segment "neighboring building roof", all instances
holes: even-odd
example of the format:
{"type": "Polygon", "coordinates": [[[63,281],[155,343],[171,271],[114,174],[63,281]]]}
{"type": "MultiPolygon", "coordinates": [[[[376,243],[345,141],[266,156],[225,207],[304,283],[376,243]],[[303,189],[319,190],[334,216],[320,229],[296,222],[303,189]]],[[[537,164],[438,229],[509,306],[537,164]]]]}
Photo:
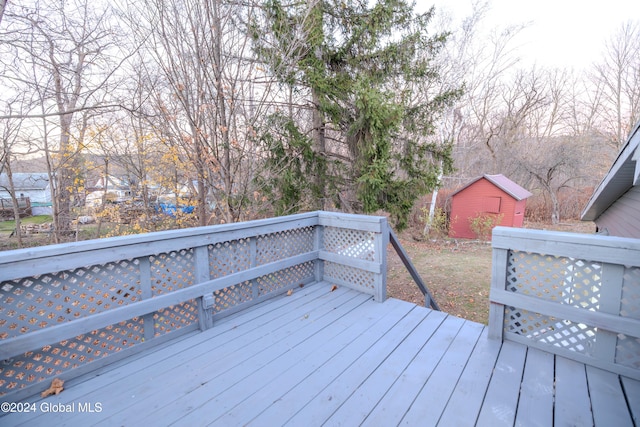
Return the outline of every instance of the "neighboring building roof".
{"type": "Polygon", "coordinates": [[[634,186],[640,184],[640,149],[638,149],[640,142],[640,120],[635,126],[610,169],[593,193],[586,206],[582,214],[581,219],[585,221],[594,221],[617,200],[630,189],[634,186]]]}
{"type": "Polygon", "coordinates": [[[484,175],[477,178],[467,184],[453,193],[452,196],[462,191],[481,179],[486,179],[497,187],[504,191],[518,201],[525,199],[533,195],[530,192],[501,174],[493,175],[484,174],[484,175]]]}
{"type": "Polygon", "coordinates": [[[92,190],[103,189],[105,188],[105,181],[109,190],[115,190],[117,189],[126,190],[130,189],[130,184],[125,178],[119,177],[113,175],[109,175],[106,180],[104,176],[99,177],[95,183],[91,188],[92,190]]]}
{"type": "MultiPolygon", "coordinates": [[[[49,178],[47,173],[13,173],[12,175],[15,191],[38,190],[45,190],[49,184],[49,178]]],[[[3,172],[0,176],[0,188],[6,189],[10,188],[7,174],[3,172]]]]}

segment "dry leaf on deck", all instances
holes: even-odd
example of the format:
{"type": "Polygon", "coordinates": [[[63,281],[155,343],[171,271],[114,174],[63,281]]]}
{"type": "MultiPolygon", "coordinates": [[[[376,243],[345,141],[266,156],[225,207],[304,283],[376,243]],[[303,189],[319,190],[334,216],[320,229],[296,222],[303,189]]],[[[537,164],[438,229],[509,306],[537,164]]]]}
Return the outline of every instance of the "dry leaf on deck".
{"type": "Polygon", "coordinates": [[[46,390],[41,393],[41,397],[43,398],[53,394],[58,395],[63,389],[64,380],[58,379],[60,378],[55,378],[52,382],[51,386],[46,390]]]}

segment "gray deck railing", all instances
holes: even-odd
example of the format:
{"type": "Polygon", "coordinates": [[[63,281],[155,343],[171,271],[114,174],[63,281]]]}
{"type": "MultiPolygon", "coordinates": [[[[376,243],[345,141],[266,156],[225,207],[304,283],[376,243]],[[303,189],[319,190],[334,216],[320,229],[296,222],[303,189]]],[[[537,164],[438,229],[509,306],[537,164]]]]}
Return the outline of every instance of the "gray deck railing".
{"type": "Polygon", "coordinates": [[[386,297],[386,248],[389,240],[386,218],[323,212],[313,212],[250,222],[145,234],[11,251],[0,252],[0,395],[18,399],[45,387],[38,383],[57,377],[68,379],[97,369],[109,363],[179,336],[210,327],[216,319],[308,283],[325,280],[335,284],[355,288],[382,302],[386,297]]]}
{"type": "Polygon", "coordinates": [[[408,254],[391,228],[390,227],[389,232],[390,243],[402,262],[420,291],[423,295],[425,303],[425,307],[440,311],[440,308],[426,284],[420,275],[417,269],[412,262],[408,254]]]}
{"type": "Polygon", "coordinates": [[[603,236],[496,227],[493,233],[493,265],[489,327],[492,338],[513,340],[640,380],[640,240],[603,236]]]}

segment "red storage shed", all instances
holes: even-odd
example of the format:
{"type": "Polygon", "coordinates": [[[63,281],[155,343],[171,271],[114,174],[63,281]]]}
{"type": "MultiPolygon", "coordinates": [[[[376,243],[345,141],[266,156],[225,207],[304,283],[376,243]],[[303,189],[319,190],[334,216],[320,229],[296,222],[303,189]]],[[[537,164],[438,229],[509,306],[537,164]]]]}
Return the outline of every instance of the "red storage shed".
{"type": "Polygon", "coordinates": [[[471,229],[469,219],[482,214],[493,214],[497,216],[502,215],[501,222],[495,225],[518,227],[523,225],[526,201],[532,194],[528,191],[501,174],[495,175],[486,174],[472,181],[451,195],[451,203],[449,236],[459,238],[479,238],[471,229]]]}

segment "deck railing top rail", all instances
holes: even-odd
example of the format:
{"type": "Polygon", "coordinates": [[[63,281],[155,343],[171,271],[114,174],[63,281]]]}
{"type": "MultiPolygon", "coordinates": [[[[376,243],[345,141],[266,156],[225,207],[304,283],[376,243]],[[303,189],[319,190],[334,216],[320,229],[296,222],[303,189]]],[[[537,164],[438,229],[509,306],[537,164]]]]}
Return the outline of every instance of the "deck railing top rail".
{"type": "Polygon", "coordinates": [[[386,296],[386,248],[388,241],[388,227],[385,218],[324,212],[312,212],[297,215],[240,223],[136,235],[10,251],[0,252],[0,362],[0,395],[25,396],[40,382],[60,375],[66,379],[91,371],[115,360],[193,331],[210,327],[216,318],[231,314],[256,303],[313,282],[326,281],[355,288],[382,302],[386,296]]]}
{"type": "Polygon", "coordinates": [[[640,380],[640,240],[617,237],[495,227],[492,240],[493,250],[490,325],[490,337],[513,340],[640,380]]]}

